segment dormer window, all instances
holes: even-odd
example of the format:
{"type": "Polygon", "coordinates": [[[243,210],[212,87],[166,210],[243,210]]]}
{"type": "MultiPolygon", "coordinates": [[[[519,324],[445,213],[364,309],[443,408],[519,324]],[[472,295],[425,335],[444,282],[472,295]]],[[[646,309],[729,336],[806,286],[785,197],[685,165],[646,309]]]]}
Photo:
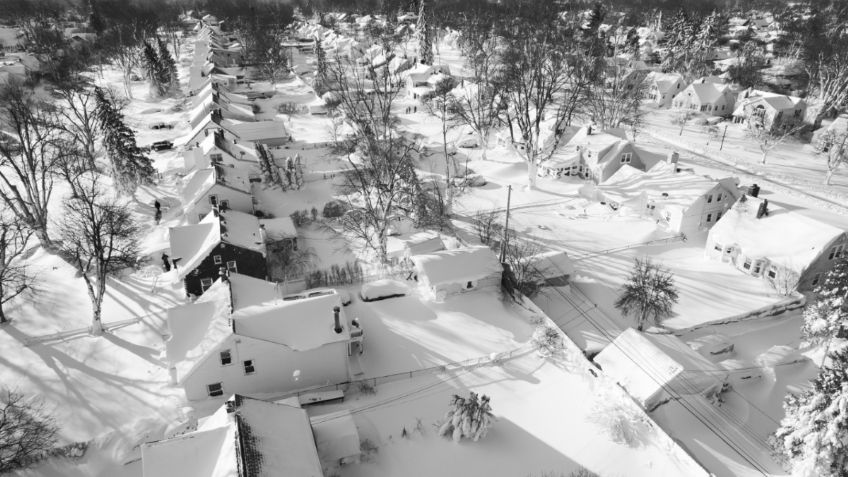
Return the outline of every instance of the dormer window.
{"type": "Polygon", "coordinates": [[[632,159],[632,153],[628,152],[627,153],[623,153],[621,156],[620,163],[623,164],[630,164],[632,159]]]}
{"type": "Polygon", "coordinates": [[[215,163],[217,163],[222,162],[223,158],[222,154],[211,154],[210,157],[211,161],[215,163]]]}
{"type": "Polygon", "coordinates": [[[210,195],[209,197],[209,201],[212,206],[217,206],[218,204],[218,199],[216,195],[210,195]]]}

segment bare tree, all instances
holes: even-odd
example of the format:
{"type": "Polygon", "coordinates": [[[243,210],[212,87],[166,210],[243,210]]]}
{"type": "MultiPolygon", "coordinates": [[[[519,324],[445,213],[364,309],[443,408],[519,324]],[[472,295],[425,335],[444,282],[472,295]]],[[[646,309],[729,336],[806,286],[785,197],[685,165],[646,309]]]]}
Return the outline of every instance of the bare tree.
{"type": "Polygon", "coordinates": [[[501,225],[499,219],[500,214],[497,211],[493,210],[488,212],[479,211],[472,217],[471,222],[481,242],[485,245],[492,245],[493,241],[500,235],[503,227],[501,225]]]}
{"type": "MultiPolygon", "coordinates": [[[[533,21],[526,19],[518,20],[509,35],[505,49],[500,58],[498,82],[503,85],[504,97],[509,105],[508,116],[518,127],[523,145],[519,152],[528,165],[528,185],[535,188],[538,164],[556,150],[562,128],[569,123],[574,112],[582,85],[578,78],[582,76],[586,64],[575,64],[573,53],[579,51],[573,37],[554,20],[544,21],[541,12],[533,21]],[[551,132],[554,139],[552,144],[544,144],[546,137],[551,132]],[[552,123],[549,128],[543,127],[543,121],[552,123]]],[[[558,18],[555,13],[548,18],[558,18]]]]}
{"type": "Polygon", "coordinates": [[[627,71],[622,65],[616,65],[604,70],[604,74],[600,75],[595,84],[587,88],[585,98],[582,102],[587,112],[600,129],[618,128],[624,123],[629,124],[638,122],[642,114],[641,105],[647,86],[645,79],[646,75],[636,71],[627,71]]]}
{"type": "Polygon", "coordinates": [[[542,248],[539,244],[524,239],[518,238],[514,230],[509,230],[504,256],[504,261],[508,266],[514,281],[515,288],[527,297],[532,297],[537,294],[545,278],[541,271],[536,266],[538,255],[542,252],[542,248]]]}
{"type": "Polygon", "coordinates": [[[34,279],[21,259],[23,255],[32,232],[8,214],[0,214],[0,324],[8,321],[3,308],[6,303],[30,289],[34,279]]]}
{"type": "Polygon", "coordinates": [[[56,125],[55,113],[50,105],[35,98],[31,91],[16,83],[8,83],[0,92],[0,200],[16,218],[32,230],[44,246],[51,246],[51,241],[47,232],[48,205],[53,189],[53,179],[61,152],[57,144],[60,132],[56,125]]]}
{"type": "Polygon", "coordinates": [[[98,132],[99,122],[96,110],[96,99],[93,91],[80,83],[64,83],[56,86],[55,90],[62,99],[61,107],[57,108],[62,124],[63,130],[68,133],[81,150],[87,162],[89,170],[95,170],[96,143],[98,132]]]}
{"type": "Polygon", "coordinates": [[[619,309],[625,315],[633,315],[636,319],[638,331],[643,331],[644,326],[652,322],[657,325],[664,319],[671,316],[673,305],[679,300],[679,294],[674,282],[672,273],[663,267],[655,264],[647,259],[636,259],[634,268],[628,280],[623,286],[622,291],[615,303],[615,307],[619,309]]]}
{"type": "Polygon", "coordinates": [[[451,105],[452,97],[452,92],[456,85],[456,81],[451,76],[446,76],[438,81],[433,89],[422,97],[422,101],[430,114],[436,117],[440,120],[443,145],[443,151],[445,163],[445,180],[447,197],[446,202],[447,210],[450,211],[453,200],[453,190],[451,176],[452,161],[448,149],[447,136],[448,132],[456,126],[456,119],[451,105]]]}
{"type": "Polygon", "coordinates": [[[826,185],[831,185],[832,176],[842,164],[848,162],[848,131],[838,132],[831,130],[825,132],[817,141],[814,146],[817,153],[826,159],[827,171],[825,182],[826,185]]]}
{"type": "Polygon", "coordinates": [[[356,140],[367,145],[355,154],[348,154],[350,169],[343,176],[342,191],[346,196],[350,208],[341,219],[341,224],[346,232],[363,241],[367,247],[375,252],[382,263],[388,263],[387,244],[389,228],[393,221],[400,216],[408,216],[414,215],[416,203],[422,191],[414,168],[413,156],[418,150],[413,143],[396,138],[380,141],[364,138],[360,134],[356,140]]]}
{"type": "Polygon", "coordinates": [[[5,390],[0,393],[0,473],[4,473],[30,465],[37,461],[53,448],[56,441],[57,427],[54,419],[46,412],[43,402],[37,398],[29,398],[15,391],[5,390]]]}
{"type": "Polygon", "coordinates": [[[102,333],[101,310],[108,277],[127,267],[135,266],[139,255],[137,240],[139,230],[125,205],[117,202],[114,198],[108,195],[98,183],[95,177],[86,183],[80,185],[80,193],[77,197],[66,199],[64,206],[64,213],[57,225],[63,242],[61,251],[77,269],[85,282],[92,306],[92,334],[98,335],[102,333]]]}
{"type": "Polygon", "coordinates": [[[791,136],[800,130],[804,126],[792,126],[772,125],[772,127],[766,127],[764,118],[760,116],[755,115],[748,119],[747,124],[746,132],[749,138],[757,142],[762,154],[761,159],[761,164],[766,164],[768,153],[777,146],[781,144],[791,136]]]}

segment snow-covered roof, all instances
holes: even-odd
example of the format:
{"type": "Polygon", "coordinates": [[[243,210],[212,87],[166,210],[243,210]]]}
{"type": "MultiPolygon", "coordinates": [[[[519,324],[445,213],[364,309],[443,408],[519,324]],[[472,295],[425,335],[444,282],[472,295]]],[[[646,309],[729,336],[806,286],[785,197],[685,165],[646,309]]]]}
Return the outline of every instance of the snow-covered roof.
{"type": "Polygon", "coordinates": [[[683,76],[677,73],[672,73],[650,72],[647,81],[656,85],[658,91],[662,94],[676,90],[675,86],[683,82],[683,76]]]}
{"type": "Polygon", "coordinates": [[[721,98],[725,90],[724,85],[718,84],[711,82],[707,82],[705,83],[693,83],[679,93],[678,96],[691,93],[696,97],[701,104],[714,104],[721,98]]]}
{"type": "Polygon", "coordinates": [[[628,327],[609,345],[596,356],[595,360],[607,375],[619,382],[643,407],[650,408],[660,400],[669,390],[680,395],[700,394],[721,382],[724,372],[715,365],[693,350],[678,338],[672,335],[645,333],[640,332],[628,327]]]}
{"type": "Polygon", "coordinates": [[[239,139],[244,141],[259,142],[267,140],[283,138],[289,135],[282,121],[256,121],[252,122],[232,120],[224,120],[221,125],[224,127],[239,139]]]}
{"type": "Polygon", "coordinates": [[[493,275],[502,273],[503,268],[495,254],[487,246],[440,251],[429,254],[412,256],[411,259],[419,273],[425,276],[431,286],[448,283],[472,281],[493,275]]]}
{"type": "Polygon", "coordinates": [[[358,456],[361,451],[359,434],[352,415],[348,409],[312,417],[311,422],[319,457],[322,462],[337,462],[343,459],[358,456]]]}
{"type": "Polygon", "coordinates": [[[167,320],[170,336],[166,343],[166,355],[169,362],[175,369],[178,382],[182,382],[206,357],[232,335],[232,327],[229,321],[230,309],[230,291],[226,282],[218,280],[194,303],[173,307],[167,311],[167,320]]]}
{"type": "Polygon", "coordinates": [[[764,258],[771,262],[798,272],[805,270],[834,240],[845,232],[841,229],[773,204],[768,203],[768,215],[757,219],[756,214],[763,199],[746,196],[746,202],[737,202],[713,227],[710,232],[710,237],[714,242],[723,246],[735,246],[744,256],[754,259],[764,258]]]}
{"type": "Polygon", "coordinates": [[[270,239],[279,240],[297,237],[297,231],[293,220],[289,217],[278,217],[280,218],[266,219],[259,219],[260,226],[263,226],[267,235],[270,239]]]}
{"type": "Polygon", "coordinates": [[[204,199],[211,188],[216,184],[220,184],[230,189],[246,194],[250,194],[249,178],[234,169],[215,166],[207,168],[198,169],[189,174],[184,180],[186,181],[181,196],[181,202],[184,210],[190,207],[199,201],[204,199]]]}
{"type": "Polygon", "coordinates": [[[238,303],[232,317],[236,334],[277,343],[298,351],[306,351],[332,343],[349,341],[350,334],[339,294],[333,294],[288,301],[276,300],[243,306],[238,303]],[[336,333],[334,329],[334,307],[339,307],[342,332],[336,333]]]}
{"type": "Polygon", "coordinates": [[[234,477],[241,475],[242,469],[249,469],[248,475],[255,477],[295,476],[300,477],[324,477],[307,411],[295,406],[267,402],[238,395],[234,395],[195,431],[170,439],[144,444],[142,448],[143,477],[234,477]]]}
{"type": "Polygon", "coordinates": [[[250,214],[232,210],[217,212],[212,210],[197,224],[169,228],[169,235],[171,255],[173,259],[181,259],[177,264],[178,275],[181,279],[196,268],[212,251],[220,243],[227,243],[231,245],[265,254],[265,245],[259,225],[258,218],[250,214]]]}
{"type": "Polygon", "coordinates": [[[614,174],[602,184],[597,187],[606,199],[623,204],[634,200],[645,199],[651,203],[668,208],[688,209],[693,203],[720,183],[724,184],[726,190],[733,194],[738,188],[738,178],[726,178],[719,181],[687,171],[676,172],[676,165],[665,162],[659,162],[646,173],[628,165],[624,165],[614,174]]]}

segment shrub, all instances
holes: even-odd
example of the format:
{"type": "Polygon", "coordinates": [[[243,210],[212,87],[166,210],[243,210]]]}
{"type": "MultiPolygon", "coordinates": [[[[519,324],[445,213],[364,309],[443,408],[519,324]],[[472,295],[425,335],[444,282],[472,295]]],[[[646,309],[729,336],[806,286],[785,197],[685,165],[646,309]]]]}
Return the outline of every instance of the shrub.
{"type": "Polygon", "coordinates": [[[324,205],[322,214],[324,218],[328,219],[341,217],[346,212],[347,208],[346,204],[344,202],[336,200],[331,200],[324,205]]]}

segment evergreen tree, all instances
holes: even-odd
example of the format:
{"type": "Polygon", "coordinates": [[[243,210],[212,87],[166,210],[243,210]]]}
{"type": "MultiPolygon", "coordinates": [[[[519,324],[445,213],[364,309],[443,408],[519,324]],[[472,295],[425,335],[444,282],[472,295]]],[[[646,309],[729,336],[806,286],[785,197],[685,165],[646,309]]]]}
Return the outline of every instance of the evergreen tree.
{"type": "Polygon", "coordinates": [[[439,434],[444,437],[451,437],[455,442],[459,442],[463,437],[477,441],[485,436],[495,419],[491,411],[491,407],[489,403],[490,398],[484,395],[478,399],[477,393],[471,392],[469,398],[464,398],[454,394],[451,401],[451,408],[445,416],[445,422],[439,427],[439,434]]]}
{"type": "Polygon", "coordinates": [[[316,76],[319,80],[323,82],[327,76],[327,72],[326,53],[323,48],[321,40],[317,38],[315,46],[315,51],[317,66],[316,72],[316,76]]]}
{"type": "Polygon", "coordinates": [[[105,28],[104,23],[96,4],[95,0],[89,0],[89,27],[93,29],[98,35],[102,34],[105,28]]]}
{"type": "Polygon", "coordinates": [[[848,338],[848,308],[845,303],[848,296],[848,257],[841,257],[832,269],[825,274],[823,280],[815,289],[815,298],[805,307],[803,315],[804,321],[802,328],[802,332],[805,339],[814,343],[830,342],[832,338],[848,338]]]}
{"type": "Polygon", "coordinates": [[[425,4],[425,0],[420,0],[419,13],[417,24],[417,32],[419,39],[419,59],[422,64],[432,65],[434,60],[432,38],[432,31],[427,22],[425,4]]]}
{"type": "Polygon", "coordinates": [[[178,86],[178,75],[176,62],[170,52],[166,43],[161,38],[157,37],[156,39],[158,48],[159,68],[162,76],[161,78],[163,81],[167,80],[166,83],[169,89],[176,89],[178,86]]]}
{"type": "Polygon", "coordinates": [[[120,193],[132,195],[138,186],[152,183],[156,173],[150,158],[146,157],[137,145],[134,132],[125,123],[122,114],[108,97],[103,89],[95,88],[98,121],[103,134],[103,143],[109,157],[111,166],[111,174],[120,193]]]}
{"type": "Polygon", "coordinates": [[[635,27],[628,30],[625,42],[625,51],[630,54],[631,54],[634,59],[639,59],[640,55],[640,37],[635,27]]]}
{"type": "Polygon", "coordinates": [[[148,41],[143,43],[143,55],[145,68],[153,96],[158,97],[166,96],[168,86],[166,70],[162,66],[158,54],[148,41]]]}
{"type": "Polygon", "coordinates": [[[774,436],[773,442],[775,449],[787,458],[792,468],[792,476],[815,477],[843,477],[848,475],[848,349],[831,354],[831,362],[822,369],[814,381],[811,389],[799,395],[789,395],[784,404],[785,416],[774,436]]]}

